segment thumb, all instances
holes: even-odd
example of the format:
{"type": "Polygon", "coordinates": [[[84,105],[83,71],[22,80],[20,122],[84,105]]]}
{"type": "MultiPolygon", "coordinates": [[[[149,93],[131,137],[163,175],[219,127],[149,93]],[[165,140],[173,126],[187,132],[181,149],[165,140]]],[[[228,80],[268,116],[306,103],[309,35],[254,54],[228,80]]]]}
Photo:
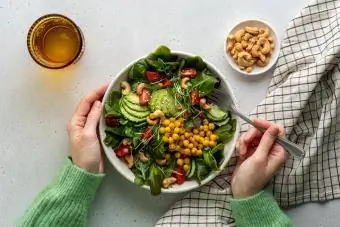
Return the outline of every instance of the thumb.
{"type": "Polygon", "coordinates": [[[102,104],[100,101],[96,101],[91,108],[91,109],[87,117],[86,123],[85,125],[85,129],[87,130],[96,132],[97,125],[99,121],[101,115],[102,109],[102,104]]]}
{"type": "Polygon", "coordinates": [[[262,137],[260,142],[258,146],[254,155],[261,159],[261,160],[266,159],[272,147],[275,142],[280,130],[278,126],[276,125],[271,125],[266,131],[262,137]]]}

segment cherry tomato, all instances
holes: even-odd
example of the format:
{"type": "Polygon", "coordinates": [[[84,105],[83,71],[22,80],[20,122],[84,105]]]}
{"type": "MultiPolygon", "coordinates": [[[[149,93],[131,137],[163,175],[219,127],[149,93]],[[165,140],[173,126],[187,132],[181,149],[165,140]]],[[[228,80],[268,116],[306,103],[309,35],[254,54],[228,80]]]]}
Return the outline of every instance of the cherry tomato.
{"type": "Polygon", "coordinates": [[[124,144],[121,145],[115,149],[115,152],[118,157],[124,157],[130,154],[131,152],[131,146],[129,145],[122,145],[124,144]]]}
{"type": "Polygon", "coordinates": [[[196,90],[192,90],[190,93],[190,100],[193,105],[199,105],[200,103],[199,92],[196,90]]]}
{"type": "Polygon", "coordinates": [[[111,127],[115,127],[119,125],[119,119],[116,118],[112,116],[109,116],[105,118],[105,122],[107,126],[111,127]]]}
{"type": "Polygon", "coordinates": [[[167,79],[165,79],[162,83],[162,85],[163,83],[162,88],[166,88],[172,86],[173,85],[171,80],[167,79]]]}
{"type": "Polygon", "coordinates": [[[157,72],[151,71],[147,71],[145,72],[147,79],[151,82],[156,82],[161,80],[162,78],[162,76],[157,72]]]}
{"type": "Polygon", "coordinates": [[[143,132],[142,136],[140,137],[144,140],[149,140],[153,135],[152,129],[148,127],[146,127],[143,132]]]}
{"type": "Polygon", "coordinates": [[[144,88],[142,91],[142,93],[139,97],[139,101],[140,105],[147,105],[148,101],[149,102],[151,94],[150,93],[148,89],[144,88]]]}
{"type": "Polygon", "coordinates": [[[173,175],[172,173],[173,177],[177,178],[176,179],[176,183],[179,184],[179,185],[184,183],[186,175],[186,172],[183,167],[178,167],[173,171],[173,175]]]}

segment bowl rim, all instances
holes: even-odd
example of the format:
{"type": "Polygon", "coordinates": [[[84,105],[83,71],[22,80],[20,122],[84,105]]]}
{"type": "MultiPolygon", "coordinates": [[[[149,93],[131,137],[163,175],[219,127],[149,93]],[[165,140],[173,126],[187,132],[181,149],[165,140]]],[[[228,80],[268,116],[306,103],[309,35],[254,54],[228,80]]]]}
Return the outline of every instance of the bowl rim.
{"type": "Polygon", "coordinates": [[[229,64],[233,69],[242,74],[248,76],[256,76],[261,75],[269,71],[276,63],[278,59],[280,50],[280,43],[276,31],[270,23],[264,20],[254,18],[256,19],[251,19],[243,20],[236,22],[228,31],[225,37],[223,50],[226,58],[229,64]],[[270,63],[266,66],[261,68],[259,67],[257,68],[263,69],[256,72],[252,72],[248,73],[240,69],[236,66],[235,67],[233,59],[227,51],[227,39],[231,32],[238,26],[243,23],[247,23],[248,22],[255,22],[260,23],[268,27],[272,32],[276,41],[275,47],[278,50],[275,55],[271,56],[273,57],[270,63]]]}
{"type": "MultiPolygon", "coordinates": [[[[190,191],[200,187],[208,183],[212,180],[219,174],[224,171],[234,152],[236,144],[236,142],[240,132],[240,119],[237,115],[233,115],[237,122],[233,140],[230,141],[230,149],[226,153],[224,150],[224,159],[221,165],[219,171],[213,171],[199,184],[195,182],[194,186],[182,187],[175,187],[166,189],[162,188],[161,193],[181,193],[190,191]]],[[[100,142],[102,145],[105,154],[110,163],[120,174],[134,185],[134,176],[131,178],[125,175],[123,170],[117,167],[111,159],[112,158],[118,159],[120,161],[118,157],[112,155],[112,148],[107,147],[103,142],[103,140],[105,137],[104,126],[105,128],[104,114],[102,113],[99,124],[99,132],[100,142]]],[[[221,79],[225,84],[228,90],[228,95],[230,95],[230,98],[234,105],[238,106],[237,98],[236,100],[235,93],[229,83],[225,77],[213,64],[206,60],[202,58],[207,65],[207,67],[213,70],[217,77],[221,79]]],[[[147,57],[149,55],[145,55],[132,61],[120,70],[112,80],[111,80],[102,100],[103,102],[107,99],[108,95],[111,91],[113,86],[118,79],[134,64],[138,61],[147,57]]],[[[190,56],[198,56],[189,52],[171,50],[171,53],[176,55],[189,57],[190,56]]],[[[138,186],[145,189],[150,190],[150,187],[146,185],[138,186]]]]}

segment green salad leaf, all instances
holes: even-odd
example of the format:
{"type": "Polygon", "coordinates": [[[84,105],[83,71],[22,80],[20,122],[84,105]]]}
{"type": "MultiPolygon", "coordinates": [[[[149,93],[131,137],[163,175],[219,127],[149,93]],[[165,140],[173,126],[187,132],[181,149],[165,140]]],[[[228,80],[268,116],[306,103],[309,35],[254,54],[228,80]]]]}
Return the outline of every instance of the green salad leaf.
{"type": "Polygon", "coordinates": [[[201,183],[201,182],[210,172],[210,170],[208,166],[206,165],[204,160],[200,158],[198,159],[196,159],[196,168],[195,179],[199,182],[197,183],[201,183]]]}
{"type": "Polygon", "coordinates": [[[111,117],[109,116],[117,117],[121,117],[122,115],[120,111],[119,101],[120,101],[121,96],[121,92],[119,91],[112,91],[109,95],[107,99],[104,104],[104,117],[111,117]]]}
{"type": "Polygon", "coordinates": [[[205,69],[197,76],[190,81],[189,85],[190,87],[189,88],[193,90],[198,90],[200,94],[201,97],[204,96],[211,94],[215,88],[215,85],[219,82],[212,74],[209,70],[205,69]]]}
{"type": "Polygon", "coordinates": [[[165,59],[170,57],[169,56],[171,55],[171,50],[167,47],[163,45],[160,46],[150,54],[153,56],[158,57],[165,59]]]}
{"type": "Polygon", "coordinates": [[[147,80],[145,76],[145,71],[146,71],[148,66],[145,60],[146,59],[142,59],[140,60],[131,66],[130,70],[128,72],[128,79],[132,81],[147,82],[147,80]]]}
{"type": "Polygon", "coordinates": [[[206,149],[203,154],[203,158],[206,165],[208,166],[213,170],[217,171],[218,169],[216,160],[211,152],[211,149],[206,149]]]}
{"type": "Polygon", "coordinates": [[[185,60],[185,67],[188,68],[195,68],[195,69],[200,71],[204,70],[207,66],[206,64],[201,57],[197,56],[192,56],[194,57],[187,57],[185,60]]]}
{"type": "Polygon", "coordinates": [[[222,126],[216,129],[214,132],[218,137],[218,139],[224,143],[225,143],[229,141],[233,138],[234,133],[236,129],[236,123],[237,123],[236,119],[232,119],[229,124],[222,126]]]}

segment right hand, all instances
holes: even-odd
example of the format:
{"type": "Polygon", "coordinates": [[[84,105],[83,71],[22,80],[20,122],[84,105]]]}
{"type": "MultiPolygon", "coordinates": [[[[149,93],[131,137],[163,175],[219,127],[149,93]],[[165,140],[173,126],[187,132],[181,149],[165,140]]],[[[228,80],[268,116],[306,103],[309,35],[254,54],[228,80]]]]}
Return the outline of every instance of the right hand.
{"type": "Polygon", "coordinates": [[[241,136],[237,143],[236,148],[238,152],[238,162],[233,174],[231,185],[232,192],[235,199],[240,199],[252,196],[261,191],[268,182],[281,167],[285,162],[287,158],[287,154],[282,146],[276,143],[275,139],[278,135],[283,136],[284,134],[284,130],[281,126],[262,120],[254,119],[254,123],[259,126],[267,129],[264,134],[254,128],[252,128],[247,132],[241,136]]]}

